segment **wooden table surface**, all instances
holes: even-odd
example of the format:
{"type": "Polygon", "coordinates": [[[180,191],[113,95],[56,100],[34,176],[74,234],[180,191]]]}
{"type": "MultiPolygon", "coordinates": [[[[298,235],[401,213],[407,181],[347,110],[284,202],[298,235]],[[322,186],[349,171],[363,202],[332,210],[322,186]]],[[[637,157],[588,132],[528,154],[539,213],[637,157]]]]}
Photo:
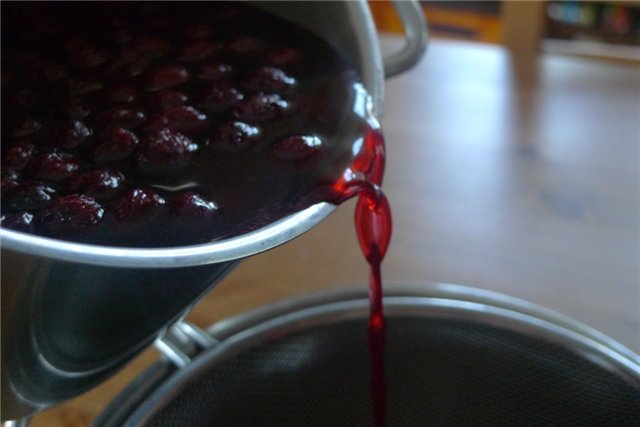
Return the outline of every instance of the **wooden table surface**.
{"type": "MultiPolygon", "coordinates": [[[[394,238],[382,270],[386,282],[444,282],[470,285],[525,299],[558,311],[590,325],[636,351],[640,351],[640,68],[633,65],[548,55],[513,61],[500,46],[433,40],[426,58],[414,69],[387,82],[383,123],[387,141],[388,160],[385,188],[394,211],[394,238]]],[[[258,306],[296,295],[366,283],[367,267],[359,252],[352,222],[354,203],[349,201],[327,220],[302,237],[272,251],[247,259],[195,308],[188,319],[201,326],[258,306]]],[[[83,396],[35,417],[32,426],[87,426],[120,389],[158,356],[151,348],[110,381],[83,396]]],[[[399,46],[399,39],[384,38],[384,50],[399,46]]]]}

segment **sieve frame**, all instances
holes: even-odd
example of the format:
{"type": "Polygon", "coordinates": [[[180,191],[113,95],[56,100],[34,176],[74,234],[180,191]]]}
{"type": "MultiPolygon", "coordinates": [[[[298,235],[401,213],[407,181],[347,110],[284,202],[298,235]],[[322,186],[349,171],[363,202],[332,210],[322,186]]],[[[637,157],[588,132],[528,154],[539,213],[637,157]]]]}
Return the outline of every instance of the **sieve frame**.
{"type": "MultiPolygon", "coordinates": [[[[209,370],[246,350],[259,346],[276,337],[281,338],[312,328],[357,319],[365,320],[370,312],[366,284],[351,288],[313,294],[281,301],[232,318],[215,323],[206,329],[206,334],[213,339],[210,346],[205,346],[202,352],[186,356],[192,360],[177,369],[170,362],[181,349],[174,346],[162,360],[153,365],[117,397],[92,425],[99,427],[122,426],[126,427],[143,426],[188,386],[209,370]]],[[[553,311],[520,299],[472,287],[441,283],[414,284],[402,283],[388,286],[384,295],[385,314],[389,319],[398,316],[417,316],[425,318],[474,321],[556,344],[597,365],[640,389],[640,357],[626,347],[587,325],[553,311]]],[[[186,330],[182,325],[176,325],[173,330],[186,330]]],[[[194,341],[184,347],[194,349],[194,341]]],[[[191,324],[186,329],[194,329],[191,324]]]]}

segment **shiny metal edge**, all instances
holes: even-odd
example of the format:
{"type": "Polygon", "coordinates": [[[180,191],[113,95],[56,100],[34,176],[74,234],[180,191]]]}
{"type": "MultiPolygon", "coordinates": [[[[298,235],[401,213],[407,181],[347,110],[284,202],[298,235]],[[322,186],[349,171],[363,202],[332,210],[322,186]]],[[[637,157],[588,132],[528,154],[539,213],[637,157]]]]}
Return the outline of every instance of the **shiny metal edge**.
{"type": "Polygon", "coordinates": [[[402,73],[413,67],[425,55],[429,39],[429,34],[427,22],[424,16],[421,5],[417,1],[397,0],[393,0],[394,6],[403,26],[405,34],[405,45],[401,50],[384,57],[384,70],[385,78],[393,77],[402,73]]]}
{"type": "MultiPolygon", "coordinates": [[[[595,342],[611,348],[640,365],[640,356],[625,346],[599,331],[581,322],[552,310],[525,300],[476,287],[446,283],[402,282],[396,282],[384,286],[384,298],[402,296],[414,296],[450,299],[492,305],[542,319],[588,337],[595,342]]],[[[350,286],[346,288],[323,291],[281,301],[218,322],[210,326],[207,330],[214,338],[221,340],[228,336],[259,322],[264,321],[275,316],[282,315],[294,310],[340,301],[367,298],[368,294],[368,287],[364,284],[350,286]]]]}
{"type": "Polygon", "coordinates": [[[83,244],[47,238],[4,229],[0,229],[0,242],[4,248],[32,255],[72,262],[103,266],[141,268],[171,268],[202,265],[223,262],[251,256],[285,243],[309,230],[319,223],[335,210],[337,206],[327,203],[320,203],[250,233],[216,242],[198,245],[170,248],[126,248],[83,244]]]}

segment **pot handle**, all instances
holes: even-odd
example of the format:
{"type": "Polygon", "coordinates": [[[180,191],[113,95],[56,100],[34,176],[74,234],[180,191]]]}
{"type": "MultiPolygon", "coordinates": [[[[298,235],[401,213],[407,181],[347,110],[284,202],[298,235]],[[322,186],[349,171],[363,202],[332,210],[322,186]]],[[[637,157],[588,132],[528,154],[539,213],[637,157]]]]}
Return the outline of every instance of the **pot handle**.
{"type": "Polygon", "coordinates": [[[413,0],[409,1],[405,0],[393,0],[394,6],[403,24],[405,35],[405,46],[399,51],[383,58],[385,78],[389,78],[399,74],[411,68],[421,59],[425,52],[428,41],[428,30],[426,20],[420,5],[417,1],[413,0]]]}

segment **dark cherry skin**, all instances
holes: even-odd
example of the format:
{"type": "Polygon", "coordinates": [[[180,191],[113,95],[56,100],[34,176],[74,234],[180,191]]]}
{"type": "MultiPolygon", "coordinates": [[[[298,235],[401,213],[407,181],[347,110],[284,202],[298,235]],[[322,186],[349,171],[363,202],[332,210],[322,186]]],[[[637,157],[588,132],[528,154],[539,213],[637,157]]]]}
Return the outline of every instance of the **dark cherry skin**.
{"type": "Polygon", "coordinates": [[[76,174],[79,169],[79,164],[76,158],[70,154],[59,152],[48,152],[39,154],[33,157],[29,162],[28,169],[31,175],[36,178],[56,182],[65,180],[76,174]]]}
{"type": "Polygon", "coordinates": [[[68,149],[77,147],[83,144],[92,134],[92,130],[82,122],[77,120],[59,124],[53,127],[50,132],[49,137],[53,143],[60,147],[68,149]]]}
{"type": "Polygon", "coordinates": [[[57,191],[50,185],[40,181],[25,181],[18,186],[11,194],[8,201],[8,205],[15,211],[29,211],[33,212],[44,208],[53,202],[55,199],[57,191]]]}
{"type": "Polygon", "coordinates": [[[302,65],[304,56],[301,50],[288,47],[284,46],[284,47],[275,48],[266,55],[265,62],[271,65],[282,67],[291,68],[302,65]]]}
{"type": "Polygon", "coordinates": [[[104,214],[104,209],[91,196],[76,194],[70,194],[56,199],[51,205],[38,214],[38,226],[42,228],[45,233],[49,235],[63,235],[69,233],[74,233],[99,224],[103,218],[104,214]]]}
{"type": "Polygon", "coordinates": [[[145,114],[141,111],[133,108],[123,107],[115,107],[106,110],[96,116],[94,120],[94,124],[97,128],[102,129],[114,128],[118,127],[122,128],[131,129],[135,128],[141,124],[146,120],[145,114]]]}
{"type": "Polygon", "coordinates": [[[0,225],[5,228],[26,233],[33,233],[35,230],[34,219],[34,215],[28,212],[19,212],[14,214],[3,215],[0,219],[0,225]]]}
{"type": "Polygon", "coordinates": [[[216,127],[212,132],[211,136],[207,141],[207,146],[214,151],[220,151],[236,153],[245,150],[253,143],[259,140],[260,132],[260,128],[238,121],[232,121],[223,123],[216,127]]]}
{"type": "Polygon", "coordinates": [[[286,74],[284,71],[278,68],[269,66],[267,67],[263,67],[250,71],[243,76],[241,80],[241,86],[245,91],[267,93],[276,93],[284,91],[295,84],[295,79],[286,74]]]}
{"type": "Polygon", "coordinates": [[[287,111],[289,107],[289,103],[276,94],[269,95],[265,95],[258,93],[243,100],[237,104],[233,111],[233,116],[238,119],[246,121],[250,123],[259,123],[273,121],[283,116],[287,111]]]}
{"type": "Polygon", "coordinates": [[[187,165],[189,161],[198,148],[197,144],[193,143],[189,138],[178,132],[164,128],[150,134],[145,141],[143,145],[135,154],[136,167],[141,173],[153,175],[177,169],[187,165]]]}
{"type": "Polygon", "coordinates": [[[146,125],[146,129],[150,132],[157,132],[166,129],[177,132],[183,133],[190,136],[198,135],[209,127],[209,122],[207,116],[194,108],[189,106],[177,106],[162,111],[153,116],[146,125]]]}
{"type": "Polygon", "coordinates": [[[283,160],[303,161],[319,155],[323,150],[323,142],[319,137],[310,135],[294,135],[282,139],[274,143],[273,152],[276,157],[283,160]]]}
{"type": "Polygon", "coordinates": [[[3,153],[2,154],[2,167],[3,171],[21,171],[26,167],[35,151],[35,146],[27,140],[20,140],[3,153]]]}
{"type": "Polygon", "coordinates": [[[41,129],[42,125],[40,121],[36,119],[32,118],[26,118],[15,121],[12,125],[12,136],[17,137],[23,137],[31,135],[38,132],[41,129]]]}
{"type": "Polygon", "coordinates": [[[199,194],[192,192],[185,192],[174,197],[169,203],[168,207],[170,215],[178,217],[185,217],[191,219],[208,218],[218,213],[218,207],[214,202],[205,200],[199,194]]]}
{"type": "Polygon", "coordinates": [[[150,91],[155,91],[181,85],[189,79],[191,74],[185,67],[175,64],[171,64],[160,67],[162,68],[151,71],[147,79],[146,89],[150,91]]]}
{"type": "Polygon", "coordinates": [[[112,205],[111,209],[117,221],[130,223],[143,221],[153,219],[165,206],[166,200],[153,190],[144,188],[137,188],[130,191],[123,196],[112,205]]]}
{"type": "Polygon", "coordinates": [[[119,104],[120,103],[127,104],[135,102],[138,96],[138,92],[136,90],[133,86],[128,84],[120,83],[108,89],[105,98],[106,98],[106,102],[119,104]]]}
{"type": "Polygon", "coordinates": [[[219,81],[208,84],[199,95],[202,100],[200,103],[201,107],[206,110],[212,112],[221,112],[233,106],[242,100],[244,96],[238,89],[231,84],[225,81],[219,81]]]}
{"type": "Polygon", "coordinates": [[[71,180],[69,187],[73,192],[87,195],[95,198],[99,200],[108,198],[117,194],[124,184],[125,178],[121,172],[108,169],[96,169],[81,173],[71,180]]]}
{"type": "Polygon", "coordinates": [[[3,197],[12,193],[19,187],[18,174],[17,172],[10,170],[4,170],[3,168],[1,176],[1,193],[3,197]]]}
{"type": "Polygon", "coordinates": [[[183,93],[178,91],[170,90],[165,90],[148,95],[150,109],[162,111],[170,108],[177,107],[185,105],[188,101],[188,97],[183,93]]]}
{"type": "Polygon", "coordinates": [[[136,148],[139,142],[138,137],[130,130],[116,127],[103,131],[97,136],[94,144],[90,151],[90,158],[94,161],[99,163],[106,162],[110,162],[123,160],[130,156],[136,148]]]}
{"type": "Polygon", "coordinates": [[[180,61],[190,63],[202,61],[211,57],[217,52],[221,50],[221,46],[222,45],[205,41],[198,41],[184,47],[178,55],[177,59],[180,61]]]}
{"type": "Polygon", "coordinates": [[[215,81],[223,79],[232,75],[234,71],[232,65],[222,62],[217,63],[209,64],[201,66],[198,73],[198,78],[204,81],[215,81]]]}

